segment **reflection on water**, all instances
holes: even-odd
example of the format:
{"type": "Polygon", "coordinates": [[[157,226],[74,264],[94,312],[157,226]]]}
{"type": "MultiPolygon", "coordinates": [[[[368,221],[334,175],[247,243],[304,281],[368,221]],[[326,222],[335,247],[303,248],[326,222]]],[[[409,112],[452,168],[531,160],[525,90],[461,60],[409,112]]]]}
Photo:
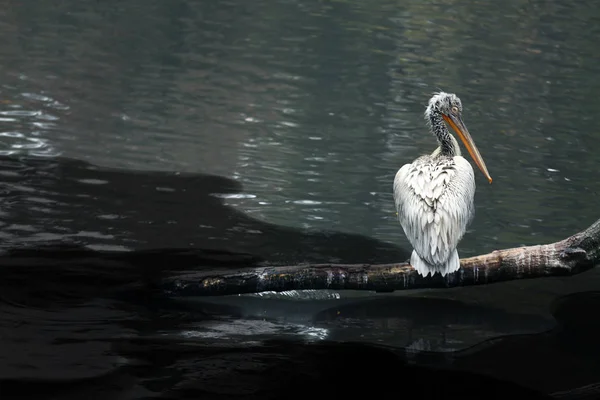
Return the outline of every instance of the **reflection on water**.
{"type": "MultiPolygon", "coordinates": [[[[41,94],[24,92],[19,92],[18,88],[5,84],[0,91],[0,122],[3,128],[9,128],[0,132],[0,155],[4,156],[21,154],[25,153],[33,156],[48,157],[60,155],[50,139],[53,131],[57,129],[57,122],[60,118],[60,114],[68,110],[68,106],[50,97],[41,94]]],[[[26,79],[22,75],[19,79],[26,79]]]]}
{"type": "MultiPolygon", "coordinates": [[[[269,338],[299,339],[309,343],[344,340],[388,343],[406,350],[394,350],[405,363],[451,369],[465,374],[475,371],[547,392],[571,389],[598,382],[597,360],[600,355],[596,342],[597,328],[587,320],[598,305],[598,292],[583,293],[564,297],[554,304],[552,310],[558,324],[532,315],[508,313],[495,309],[446,300],[385,296],[363,301],[357,299],[313,301],[276,301],[266,305],[264,299],[240,296],[198,301],[171,301],[154,295],[138,285],[130,286],[149,274],[168,275],[168,267],[150,272],[141,254],[120,265],[113,260],[115,271],[87,268],[95,265],[91,256],[68,259],[65,254],[54,263],[49,259],[28,262],[28,271],[23,271],[24,262],[8,268],[3,258],[0,311],[0,332],[6,344],[0,351],[0,381],[4,388],[15,384],[21,394],[33,389],[22,386],[25,378],[31,386],[46,385],[51,398],[76,398],[100,386],[103,394],[113,391],[126,398],[144,398],[149,392],[162,393],[193,383],[215,384],[228,375],[231,368],[252,373],[251,383],[256,386],[263,370],[271,370],[284,360],[303,360],[308,354],[289,347],[275,348],[269,338]],[[519,330],[544,332],[532,335],[513,335],[519,330]],[[495,339],[469,347],[489,337],[495,339]],[[498,338],[509,330],[512,335],[498,338]],[[258,316],[261,307],[268,312],[258,316]]],[[[230,380],[230,390],[241,390],[246,380],[230,380]]],[[[334,357],[341,349],[323,357],[334,357]]],[[[359,362],[351,357],[344,362],[359,362]]]]}
{"type": "Polygon", "coordinates": [[[225,341],[233,341],[238,344],[246,342],[257,344],[261,340],[269,339],[275,336],[282,337],[289,336],[293,338],[301,338],[307,340],[324,340],[328,338],[328,330],[322,328],[307,326],[299,324],[279,323],[275,321],[239,319],[225,319],[204,324],[199,324],[187,327],[179,327],[177,334],[185,338],[214,339],[221,339],[225,341]]]}
{"type": "MultiPolygon", "coordinates": [[[[553,328],[556,324],[551,317],[505,310],[488,306],[484,307],[452,300],[395,295],[379,295],[363,293],[357,296],[350,292],[331,293],[327,296],[310,293],[298,293],[288,294],[284,292],[279,296],[260,296],[252,297],[245,295],[187,301],[195,307],[228,306],[236,310],[237,317],[254,326],[257,317],[264,320],[264,324],[257,322],[262,329],[269,329],[278,326],[278,332],[285,334],[289,326],[304,327],[305,332],[319,331],[327,334],[315,336],[324,339],[340,341],[352,341],[357,340],[406,348],[416,351],[424,350],[442,352],[463,350],[490,338],[511,334],[542,332],[553,328]]],[[[236,332],[239,327],[231,326],[236,332]]]]}

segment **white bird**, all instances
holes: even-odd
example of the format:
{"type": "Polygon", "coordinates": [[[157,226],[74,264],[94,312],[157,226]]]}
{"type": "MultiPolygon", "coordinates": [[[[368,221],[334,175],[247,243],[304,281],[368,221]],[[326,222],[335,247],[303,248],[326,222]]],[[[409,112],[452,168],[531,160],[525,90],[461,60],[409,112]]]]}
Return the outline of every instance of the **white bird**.
{"type": "Polygon", "coordinates": [[[473,169],[468,161],[462,157],[459,145],[456,139],[449,131],[444,121],[456,132],[479,168],[491,184],[492,180],[486,166],[462,119],[462,105],[460,99],[454,94],[440,92],[434,94],[430,100],[425,113],[431,131],[437,138],[439,146],[432,154],[419,157],[412,164],[406,164],[399,169],[394,180],[394,200],[400,223],[413,248],[410,260],[411,265],[423,276],[434,275],[437,271],[443,276],[456,271],[461,267],[456,247],[474,216],[474,203],[475,183],[473,169]]]}

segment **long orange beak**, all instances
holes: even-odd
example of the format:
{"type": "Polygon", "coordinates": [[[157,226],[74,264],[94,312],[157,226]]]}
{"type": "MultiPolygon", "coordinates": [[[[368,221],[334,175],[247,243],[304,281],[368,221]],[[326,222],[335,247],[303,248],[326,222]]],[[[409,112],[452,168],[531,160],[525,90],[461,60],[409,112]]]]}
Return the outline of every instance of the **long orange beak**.
{"type": "Polygon", "coordinates": [[[479,152],[472,138],[461,117],[457,115],[448,115],[442,114],[444,119],[452,128],[458,135],[464,144],[476,164],[488,180],[491,185],[492,179],[488,172],[487,168],[484,161],[479,152]]]}

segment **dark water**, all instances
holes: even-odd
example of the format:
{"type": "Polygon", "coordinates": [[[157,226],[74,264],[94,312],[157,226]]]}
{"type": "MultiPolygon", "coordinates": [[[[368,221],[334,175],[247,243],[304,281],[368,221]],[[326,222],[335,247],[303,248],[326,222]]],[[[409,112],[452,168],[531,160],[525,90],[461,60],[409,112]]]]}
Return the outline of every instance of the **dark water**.
{"type": "MultiPolygon", "coordinates": [[[[85,0],[56,2],[8,1],[0,13],[0,191],[0,247],[6,251],[52,244],[83,246],[94,251],[126,251],[165,248],[188,249],[191,255],[144,253],[133,261],[98,260],[97,253],[84,253],[68,259],[1,257],[1,379],[80,379],[83,390],[105,383],[85,380],[118,376],[124,398],[153,397],[184,384],[191,365],[174,356],[155,369],[137,365],[156,348],[169,354],[172,345],[252,346],[273,338],[359,341],[408,348],[409,358],[432,351],[460,355],[433,356],[436,363],[485,372],[550,392],[600,381],[600,368],[591,357],[598,354],[594,341],[557,323],[551,304],[572,304],[574,298],[563,295],[600,290],[600,275],[596,270],[571,278],[506,283],[485,287],[378,295],[367,293],[293,293],[206,299],[169,299],[160,293],[160,281],[178,269],[215,265],[205,248],[249,254],[274,263],[321,262],[392,262],[406,259],[409,247],[395,218],[390,185],[398,167],[436,146],[421,117],[430,94],[439,89],[457,93],[463,101],[465,118],[495,181],[491,186],[477,173],[477,217],[459,248],[463,257],[497,249],[556,241],[585,228],[597,218],[598,130],[600,56],[596,52],[600,11],[593,2],[539,1],[478,2],[302,1],[159,1],[97,2],[85,0]],[[503,353],[529,357],[542,375],[555,371],[550,382],[501,369],[503,353]],[[500,343],[483,341],[506,334],[540,334],[532,341],[520,336],[500,343]],[[477,354],[492,354],[489,369],[477,355],[459,353],[477,344],[477,354]],[[575,379],[558,367],[582,368],[587,372],[575,379]],[[540,354],[558,354],[551,363],[540,354]]],[[[596,296],[581,294],[591,305],[578,309],[569,327],[585,325],[596,296]]]]}

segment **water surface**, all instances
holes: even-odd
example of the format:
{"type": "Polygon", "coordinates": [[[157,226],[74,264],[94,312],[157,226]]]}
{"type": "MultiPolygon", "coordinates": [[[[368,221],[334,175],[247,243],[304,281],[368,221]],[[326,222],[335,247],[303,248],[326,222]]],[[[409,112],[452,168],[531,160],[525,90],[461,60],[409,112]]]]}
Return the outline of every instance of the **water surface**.
{"type": "MultiPolygon", "coordinates": [[[[126,251],[166,247],[213,248],[252,253],[276,263],[319,262],[387,262],[404,260],[410,248],[395,218],[390,186],[397,168],[436,147],[422,116],[428,98],[438,89],[454,92],[463,100],[465,120],[495,180],[491,186],[477,170],[476,218],[458,249],[463,257],[503,248],[553,242],[585,228],[598,218],[595,198],[600,188],[597,172],[600,124],[597,120],[600,60],[596,50],[600,12],[592,2],[510,0],[502,3],[455,1],[253,1],[129,1],[118,5],[85,0],[57,2],[9,1],[1,13],[0,124],[1,248],[6,249],[48,243],[72,242],[96,250],[126,251]]],[[[320,293],[248,296],[204,300],[199,306],[194,299],[148,305],[141,301],[132,306],[131,297],[107,300],[106,293],[72,288],[72,275],[59,269],[46,286],[32,283],[32,276],[16,279],[31,297],[7,291],[4,329],[32,320],[30,334],[18,333],[12,339],[48,344],[38,333],[46,328],[64,340],[75,325],[98,334],[97,348],[83,346],[95,355],[106,352],[106,338],[142,334],[226,341],[243,337],[250,342],[276,336],[367,341],[424,350],[457,351],[499,335],[543,331],[556,326],[548,307],[560,295],[600,288],[600,276],[595,270],[570,279],[549,279],[443,291],[423,291],[388,295],[320,293]],[[58,315],[42,304],[47,295],[60,305],[58,315]],[[183,318],[184,324],[147,322],[183,318]]],[[[11,367],[9,376],[29,375],[25,366],[37,365],[41,377],[53,369],[40,354],[11,367]]],[[[86,268],[87,279],[113,274],[86,268]]],[[[48,349],[50,359],[65,352],[48,349]]],[[[3,272],[10,278],[18,269],[3,272]]]]}

